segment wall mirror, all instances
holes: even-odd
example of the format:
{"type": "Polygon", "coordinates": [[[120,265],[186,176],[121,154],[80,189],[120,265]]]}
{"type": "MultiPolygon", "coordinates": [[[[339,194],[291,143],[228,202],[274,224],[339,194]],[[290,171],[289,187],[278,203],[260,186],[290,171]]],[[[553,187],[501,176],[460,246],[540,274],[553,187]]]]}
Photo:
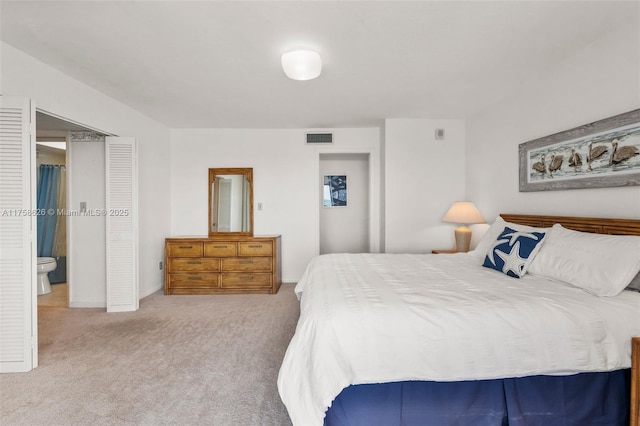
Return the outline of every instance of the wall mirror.
{"type": "Polygon", "coordinates": [[[232,235],[253,235],[253,168],[209,168],[209,191],[209,236],[232,235]]]}

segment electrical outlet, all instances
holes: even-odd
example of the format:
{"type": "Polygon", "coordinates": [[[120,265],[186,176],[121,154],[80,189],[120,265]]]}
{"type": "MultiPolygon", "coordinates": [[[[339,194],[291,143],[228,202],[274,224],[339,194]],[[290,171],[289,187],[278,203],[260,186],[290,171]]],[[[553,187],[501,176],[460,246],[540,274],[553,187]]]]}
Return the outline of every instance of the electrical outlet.
{"type": "Polygon", "coordinates": [[[260,212],[262,210],[263,206],[261,202],[260,202],[258,203],[257,204],[257,208],[260,212]]]}
{"type": "Polygon", "coordinates": [[[161,260],[159,263],[159,269],[162,270],[163,268],[163,263],[161,260]]]}

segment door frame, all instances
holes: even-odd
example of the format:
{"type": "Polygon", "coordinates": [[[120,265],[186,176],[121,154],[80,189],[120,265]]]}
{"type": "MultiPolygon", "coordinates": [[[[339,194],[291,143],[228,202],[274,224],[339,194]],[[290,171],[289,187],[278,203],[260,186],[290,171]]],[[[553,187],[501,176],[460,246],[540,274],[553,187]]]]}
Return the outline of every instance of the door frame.
{"type": "Polygon", "coordinates": [[[344,147],[340,148],[317,148],[314,161],[315,185],[314,190],[316,206],[314,209],[314,221],[315,253],[316,257],[320,252],[320,207],[319,203],[320,197],[320,189],[322,185],[320,174],[320,156],[330,154],[334,155],[345,154],[368,154],[369,184],[369,204],[368,208],[369,220],[369,249],[370,253],[377,253],[381,252],[381,229],[380,225],[381,221],[381,177],[376,171],[380,170],[379,163],[379,154],[377,150],[366,147],[344,147]]]}
{"type": "MultiPolygon", "coordinates": [[[[73,264],[74,260],[70,253],[72,253],[73,243],[73,228],[70,222],[73,216],[67,214],[66,221],[66,235],[67,257],[66,261],[67,295],[67,307],[72,307],[71,295],[71,291],[74,284],[73,275],[73,264]]],[[[73,152],[70,135],[70,132],[75,130],[67,130],[66,143],[66,181],[65,185],[66,197],[66,203],[65,210],[72,211],[73,192],[71,188],[73,169],[70,165],[72,164],[73,152]]],[[[113,134],[79,122],[41,108],[36,107],[36,113],[41,113],[76,126],[86,129],[87,131],[99,133],[108,136],[114,136],[113,134]]],[[[37,120],[35,126],[37,132],[37,120]]],[[[87,306],[79,306],[82,307],[89,307],[87,306]]],[[[33,173],[37,173],[37,170],[33,173]]]]}
{"type": "MultiPolygon", "coordinates": [[[[71,299],[72,289],[75,284],[73,274],[74,269],[73,264],[74,260],[72,254],[74,245],[73,228],[70,222],[73,216],[68,214],[66,219],[67,233],[67,307],[90,308],[106,308],[106,306],[89,306],[85,303],[79,304],[73,304],[71,299]]],[[[67,151],[66,155],[67,167],[67,177],[66,188],[67,194],[65,207],[67,211],[73,211],[73,203],[75,200],[73,194],[73,187],[72,183],[73,169],[70,165],[73,161],[73,151],[70,133],[72,131],[83,131],[81,130],[71,130],[67,132],[67,151]]],[[[86,129],[87,132],[94,132],[106,136],[104,137],[116,136],[115,134],[87,125],[41,108],[36,107],[35,111],[48,115],[59,120],[67,122],[71,125],[86,129]]],[[[37,307],[37,294],[34,294],[36,309],[37,307]]],[[[96,142],[104,145],[106,142],[96,142]]],[[[107,302],[105,293],[105,304],[107,302]]],[[[37,170],[33,170],[34,175],[37,170]]],[[[107,261],[105,256],[105,265],[107,261]]],[[[37,129],[37,121],[35,125],[37,129]]],[[[36,263],[34,258],[34,265],[36,263]]]]}

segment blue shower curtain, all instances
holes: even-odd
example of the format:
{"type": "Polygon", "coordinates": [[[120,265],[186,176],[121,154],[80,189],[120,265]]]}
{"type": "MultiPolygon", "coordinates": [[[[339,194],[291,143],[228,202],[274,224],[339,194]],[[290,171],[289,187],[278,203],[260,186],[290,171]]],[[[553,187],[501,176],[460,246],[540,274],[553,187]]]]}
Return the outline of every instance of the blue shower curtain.
{"type": "Polygon", "coordinates": [[[61,174],[65,166],[53,165],[41,165],[38,172],[37,199],[37,207],[38,211],[37,222],[37,257],[53,257],[56,255],[53,251],[57,225],[57,213],[58,209],[66,207],[58,205],[58,198],[59,188],[61,181],[61,174]]]}

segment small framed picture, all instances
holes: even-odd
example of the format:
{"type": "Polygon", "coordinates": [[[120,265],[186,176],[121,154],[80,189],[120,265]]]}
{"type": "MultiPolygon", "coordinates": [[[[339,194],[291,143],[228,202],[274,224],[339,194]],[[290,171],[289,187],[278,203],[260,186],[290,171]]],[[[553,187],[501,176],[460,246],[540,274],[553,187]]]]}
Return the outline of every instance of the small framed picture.
{"type": "Polygon", "coordinates": [[[347,207],[347,175],[324,175],[323,180],[323,207],[347,207]]]}

